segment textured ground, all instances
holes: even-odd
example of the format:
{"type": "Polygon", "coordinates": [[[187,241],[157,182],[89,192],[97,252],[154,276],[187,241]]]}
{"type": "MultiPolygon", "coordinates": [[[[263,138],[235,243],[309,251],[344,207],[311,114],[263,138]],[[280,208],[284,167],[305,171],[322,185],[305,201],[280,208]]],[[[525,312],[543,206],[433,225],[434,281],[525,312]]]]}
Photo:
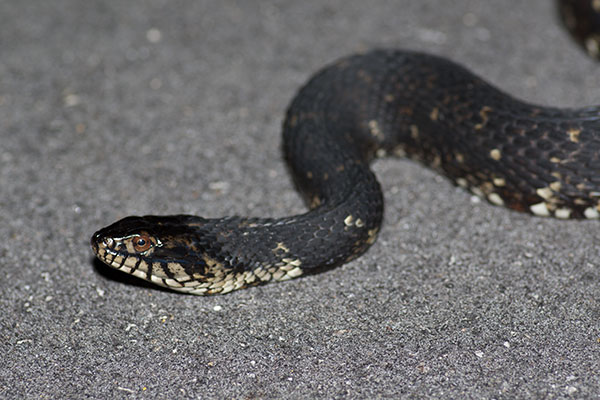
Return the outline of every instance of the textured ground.
{"type": "Polygon", "coordinates": [[[548,220],[515,213],[477,201],[421,166],[402,160],[380,160],[374,166],[385,190],[386,218],[378,241],[364,257],[327,273],[213,298],[200,298],[163,291],[113,272],[94,261],[87,241],[94,230],[129,214],[193,213],[208,216],[243,214],[280,216],[304,210],[279,154],[279,128],[287,103],[304,80],[320,66],[340,56],[376,46],[406,47],[447,55],[519,97],[544,104],[574,106],[600,102],[600,69],[573,44],[559,25],[553,2],[544,1],[313,1],[59,1],[0,1],[0,353],[0,398],[365,398],[370,397],[457,398],[588,398],[600,392],[600,284],[597,222],[548,220]]]}

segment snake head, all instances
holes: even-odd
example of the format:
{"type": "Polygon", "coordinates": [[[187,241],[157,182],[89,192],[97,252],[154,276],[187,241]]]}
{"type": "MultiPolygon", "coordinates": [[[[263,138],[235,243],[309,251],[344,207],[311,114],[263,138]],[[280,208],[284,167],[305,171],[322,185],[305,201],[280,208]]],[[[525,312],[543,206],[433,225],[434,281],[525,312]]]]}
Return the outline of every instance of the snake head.
{"type": "Polygon", "coordinates": [[[216,262],[208,257],[203,247],[204,237],[202,228],[207,220],[193,216],[177,215],[179,216],[134,216],[125,218],[94,233],[91,239],[91,246],[96,256],[108,266],[159,285],[186,292],[192,292],[206,283],[208,272],[216,262]]]}
{"type": "Polygon", "coordinates": [[[95,254],[104,262],[119,269],[121,263],[124,263],[126,258],[131,256],[138,259],[147,258],[155,252],[156,248],[161,248],[163,244],[156,232],[156,228],[148,221],[146,217],[128,217],[117,222],[94,233],[91,239],[91,245],[95,254]]]}

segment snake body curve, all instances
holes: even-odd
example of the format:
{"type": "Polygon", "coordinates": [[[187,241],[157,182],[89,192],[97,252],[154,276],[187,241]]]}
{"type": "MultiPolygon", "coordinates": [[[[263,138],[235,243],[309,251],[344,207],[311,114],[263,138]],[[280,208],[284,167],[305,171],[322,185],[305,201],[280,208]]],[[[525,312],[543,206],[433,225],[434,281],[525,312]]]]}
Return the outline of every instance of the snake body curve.
{"type": "Polygon", "coordinates": [[[347,262],[362,254],[375,240],[382,221],[383,205],[382,191],[368,164],[377,156],[406,155],[442,172],[454,182],[495,204],[541,216],[596,219],[600,217],[600,107],[561,109],[532,105],[505,94],[459,65],[444,58],[416,52],[393,50],[377,50],[345,58],[321,70],[301,89],[290,105],[283,126],[283,151],[297,186],[310,204],[309,212],[280,219],[235,217],[211,219],[188,215],[127,217],[95,233],[91,240],[94,253],[109,266],[149,281],[178,291],[200,295],[222,293],[275,280],[284,280],[347,262]]]}

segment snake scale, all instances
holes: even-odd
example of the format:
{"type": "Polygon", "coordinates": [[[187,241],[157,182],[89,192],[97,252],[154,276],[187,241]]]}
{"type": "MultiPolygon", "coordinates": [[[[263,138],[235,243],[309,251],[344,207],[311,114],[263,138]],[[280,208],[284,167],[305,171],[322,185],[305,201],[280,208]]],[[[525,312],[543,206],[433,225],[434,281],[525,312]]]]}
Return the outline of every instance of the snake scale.
{"type": "Polygon", "coordinates": [[[495,204],[541,216],[598,219],[600,213],[600,106],[571,109],[561,109],[532,105],[511,97],[452,61],[433,55],[403,50],[376,50],[344,58],[322,69],[301,88],[289,107],[283,126],[283,152],[298,188],[311,206],[307,213],[278,219],[235,217],[209,219],[190,215],[127,217],[95,233],[90,240],[94,253],[109,266],[162,286],[187,293],[204,295],[222,293],[275,280],[279,281],[342,264],[364,253],[375,240],[382,222],[383,200],[381,188],[368,164],[376,157],[390,155],[409,156],[444,174],[457,184],[495,204]]]}

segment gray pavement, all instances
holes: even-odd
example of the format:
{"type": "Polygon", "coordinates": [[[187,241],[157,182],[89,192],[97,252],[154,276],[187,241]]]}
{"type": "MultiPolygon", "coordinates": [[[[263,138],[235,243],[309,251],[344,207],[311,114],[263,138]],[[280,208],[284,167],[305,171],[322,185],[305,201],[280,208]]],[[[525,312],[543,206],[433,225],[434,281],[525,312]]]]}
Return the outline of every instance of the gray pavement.
{"type": "Polygon", "coordinates": [[[389,158],[374,165],[385,191],[386,216],[378,242],[361,259],[325,273],[217,297],[192,297],[158,289],[113,271],[93,260],[88,237],[97,229],[129,214],[173,214],[281,216],[305,210],[281,160],[279,129],[286,106],[298,87],[319,67],[345,54],[380,46],[418,49],[452,57],[517,97],[544,104],[567,106],[600,103],[600,68],[573,44],[558,22],[553,2],[542,0],[366,1],[350,0],[306,1],[77,1],[34,0],[0,2],[0,350],[0,398],[590,398],[600,394],[600,283],[597,221],[561,221],[531,217],[480,202],[418,164],[389,158]]]}

